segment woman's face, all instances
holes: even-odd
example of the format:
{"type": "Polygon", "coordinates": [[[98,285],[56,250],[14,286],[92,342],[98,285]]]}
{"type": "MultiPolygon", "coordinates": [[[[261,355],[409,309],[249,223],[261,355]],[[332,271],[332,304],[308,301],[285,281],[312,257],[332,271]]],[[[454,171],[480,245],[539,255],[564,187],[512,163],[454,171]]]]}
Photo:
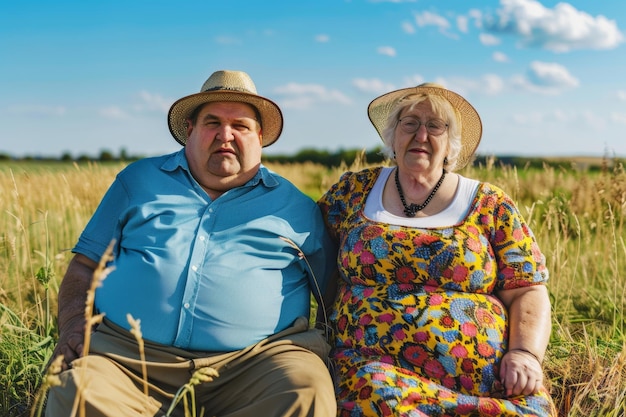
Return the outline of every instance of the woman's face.
{"type": "Polygon", "coordinates": [[[446,122],[438,115],[433,112],[430,102],[426,100],[405,109],[401,112],[396,128],[393,148],[396,156],[396,162],[400,169],[406,169],[407,171],[428,173],[435,172],[439,175],[444,165],[443,161],[448,152],[448,132],[446,122]],[[411,132],[418,126],[417,131],[411,132]]]}

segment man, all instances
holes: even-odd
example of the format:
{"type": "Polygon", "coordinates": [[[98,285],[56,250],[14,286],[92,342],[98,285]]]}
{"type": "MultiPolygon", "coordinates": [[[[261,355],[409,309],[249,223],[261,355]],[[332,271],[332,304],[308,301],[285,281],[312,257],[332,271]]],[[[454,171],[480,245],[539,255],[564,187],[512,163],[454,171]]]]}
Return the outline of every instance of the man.
{"type": "MultiPolygon", "coordinates": [[[[174,154],[141,160],[130,165],[118,175],[80,237],[59,292],[59,341],[54,355],[64,354],[62,385],[50,390],[45,415],[57,417],[69,415],[77,397],[84,402],[87,416],[160,416],[168,411],[179,388],[188,383],[195,371],[208,369],[209,380],[193,387],[198,410],[203,407],[206,416],[329,416],[337,413],[333,387],[324,360],[328,347],[320,333],[308,329],[311,290],[316,297],[323,290],[334,266],[335,254],[316,204],[290,183],[261,165],[262,147],[271,145],[281,135],[283,119],[280,109],[273,101],[258,95],[248,74],[237,71],[216,71],[205,83],[200,92],[174,102],[167,117],[172,136],[185,147],[174,154]],[[85,301],[98,263],[110,242],[115,241],[113,267],[96,292],[95,309],[105,317],[91,335],[88,356],[81,357],[85,336],[85,301]],[[133,321],[138,319],[144,347],[130,330],[133,321]]],[[[186,415],[180,404],[171,415],[186,415]]]]}

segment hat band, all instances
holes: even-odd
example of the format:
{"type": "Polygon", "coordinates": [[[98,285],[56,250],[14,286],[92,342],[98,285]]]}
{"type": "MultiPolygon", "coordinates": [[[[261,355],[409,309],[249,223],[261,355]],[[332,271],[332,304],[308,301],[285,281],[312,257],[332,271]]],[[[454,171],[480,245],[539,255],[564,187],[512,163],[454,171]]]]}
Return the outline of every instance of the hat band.
{"type": "Polygon", "coordinates": [[[203,92],[215,91],[220,90],[224,90],[237,91],[256,95],[256,93],[249,90],[245,88],[232,87],[218,86],[217,87],[213,87],[205,90],[203,92]]]}

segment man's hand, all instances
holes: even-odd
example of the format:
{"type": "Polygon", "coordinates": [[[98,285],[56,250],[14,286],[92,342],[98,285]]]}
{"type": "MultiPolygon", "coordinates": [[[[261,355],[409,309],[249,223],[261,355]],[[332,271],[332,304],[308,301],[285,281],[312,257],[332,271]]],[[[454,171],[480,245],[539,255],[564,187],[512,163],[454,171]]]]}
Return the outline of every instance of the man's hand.
{"type": "Polygon", "coordinates": [[[85,308],[87,297],[87,292],[90,286],[97,263],[83,255],[77,254],[71,261],[61,284],[59,292],[59,309],[58,313],[59,339],[52,356],[52,360],[59,355],[65,355],[61,369],[65,370],[69,368],[72,361],[82,356],[85,333],[85,308]]]}
{"type": "Polygon", "coordinates": [[[59,339],[52,356],[52,360],[60,354],[64,356],[64,359],[62,363],[62,370],[66,370],[71,367],[71,362],[83,355],[83,347],[85,332],[85,321],[83,317],[77,317],[74,319],[66,323],[64,327],[60,332],[59,339]]]}

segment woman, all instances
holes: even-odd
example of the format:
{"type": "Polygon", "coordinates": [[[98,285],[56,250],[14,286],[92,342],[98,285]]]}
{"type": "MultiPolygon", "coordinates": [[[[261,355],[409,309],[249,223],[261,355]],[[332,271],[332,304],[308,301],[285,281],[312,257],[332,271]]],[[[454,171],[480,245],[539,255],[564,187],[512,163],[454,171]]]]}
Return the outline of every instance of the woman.
{"type": "Polygon", "coordinates": [[[533,234],[510,198],[500,188],[455,174],[470,161],[479,143],[482,131],[479,114],[463,97],[436,84],[423,85],[391,92],[373,100],[368,109],[370,119],[385,143],[384,152],[397,166],[370,168],[356,173],[348,172],[319,200],[328,228],[339,244],[338,264],[340,279],[325,297],[330,306],[330,321],[335,347],[331,356],[340,416],[552,416],[557,414],[544,385],[541,365],[551,332],[550,303],[545,284],[549,275],[533,234]]]}

